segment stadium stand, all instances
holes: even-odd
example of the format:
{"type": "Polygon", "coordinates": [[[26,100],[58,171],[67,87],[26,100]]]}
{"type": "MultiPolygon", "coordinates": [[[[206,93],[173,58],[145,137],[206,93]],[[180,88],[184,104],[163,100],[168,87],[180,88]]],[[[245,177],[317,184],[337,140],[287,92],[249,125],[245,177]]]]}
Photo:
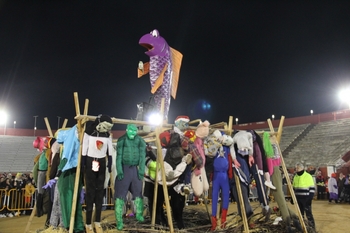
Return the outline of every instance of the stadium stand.
{"type": "Polygon", "coordinates": [[[32,136],[14,136],[0,135],[0,172],[28,172],[32,171],[33,167],[33,162],[34,158],[39,152],[33,148],[33,142],[36,137],[32,136]]]}

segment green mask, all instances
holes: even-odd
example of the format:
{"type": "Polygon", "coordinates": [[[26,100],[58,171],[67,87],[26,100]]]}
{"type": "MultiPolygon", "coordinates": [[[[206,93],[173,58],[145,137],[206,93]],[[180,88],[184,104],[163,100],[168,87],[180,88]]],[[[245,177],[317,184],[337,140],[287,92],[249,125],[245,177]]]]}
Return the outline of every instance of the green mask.
{"type": "Polygon", "coordinates": [[[137,134],[138,130],[136,126],[133,124],[128,124],[127,127],[126,131],[127,133],[128,138],[130,139],[134,139],[137,134]]]}

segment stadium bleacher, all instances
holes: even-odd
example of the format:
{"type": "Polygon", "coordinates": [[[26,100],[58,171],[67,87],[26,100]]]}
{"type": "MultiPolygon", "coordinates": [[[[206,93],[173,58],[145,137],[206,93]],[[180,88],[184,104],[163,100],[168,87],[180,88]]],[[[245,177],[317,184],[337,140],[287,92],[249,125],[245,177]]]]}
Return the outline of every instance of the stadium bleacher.
{"type": "Polygon", "coordinates": [[[28,172],[32,171],[33,167],[33,162],[34,158],[39,152],[33,148],[33,142],[36,137],[32,136],[14,136],[0,135],[0,172],[28,172]]]}

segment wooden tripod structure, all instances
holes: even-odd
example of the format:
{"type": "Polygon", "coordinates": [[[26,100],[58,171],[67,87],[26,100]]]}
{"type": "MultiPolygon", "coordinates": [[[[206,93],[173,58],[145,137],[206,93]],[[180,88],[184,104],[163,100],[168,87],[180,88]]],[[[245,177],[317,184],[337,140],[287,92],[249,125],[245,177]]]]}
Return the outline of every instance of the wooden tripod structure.
{"type": "MultiPolygon", "coordinates": [[[[283,116],[282,115],[280,122],[277,133],[274,130],[272,123],[270,119],[267,120],[269,126],[270,132],[270,141],[271,139],[275,141],[280,155],[281,164],[283,172],[286,178],[289,190],[292,198],[295,204],[294,205],[300,222],[304,233],[307,233],[307,231],[303,217],[298,206],[294,191],[288,173],[287,169],[285,165],[281,150],[279,144],[281,139],[282,133],[282,129],[285,117],[283,116]]],[[[239,179],[237,175],[235,175],[235,180],[237,188],[238,197],[240,205],[242,216],[244,231],[246,233],[250,233],[247,216],[242,213],[245,213],[245,209],[244,204],[241,187],[239,179]]],[[[230,136],[232,132],[232,122],[233,118],[234,117],[230,116],[228,126],[227,132],[230,136]]],[[[259,134],[264,133],[262,132],[258,132],[259,134]]]]}

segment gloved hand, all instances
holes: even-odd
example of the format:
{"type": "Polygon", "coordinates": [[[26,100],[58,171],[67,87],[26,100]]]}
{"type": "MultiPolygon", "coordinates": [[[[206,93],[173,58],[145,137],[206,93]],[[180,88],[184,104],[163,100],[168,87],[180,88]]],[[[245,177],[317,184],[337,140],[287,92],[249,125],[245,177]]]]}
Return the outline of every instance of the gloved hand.
{"type": "Polygon", "coordinates": [[[139,173],[138,171],[138,179],[141,180],[143,179],[144,175],[139,173]]]}
{"type": "Polygon", "coordinates": [[[52,186],[58,181],[56,179],[52,179],[48,181],[47,184],[42,187],[43,189],[52,188],[52,186]]]}
{"type": "Polygon", "coordinates": [[[108,156],[108,172],[111,173],[112,165],[112,156],[108,156]]]}
{"type": "Polygon", "coordinates": [[[122,180],[124,178],[124,174],[122,173],[118,173],[117,175],[117,179],[120,180],[122,180]]]}
{"type": "Polygon", "coordinates": [[[80,194],[80,204],[84,204],[85,195],[86,191],[85,193],[85,189],[83,186],[80,194]]]}
{"type": "Polygon", "coordinates": [[[189,164],[192,162],[192,155],[190,154],[188,154],[182,158],[182,162],[186,162],[184,163],[189,164]]]}
{"type": "Polygon", "coordinates": [[[172,180],[174,179],[174,171],[172,170],[173,171],[169,171],[167,175],[166,180],[169,180],[167,181],[172,180]]]}
{"type": "Polygon", "coordinates": [[[263,175],[263,171],[262,170],[258,170],[258,174],[261,175],[263,175]]]}

